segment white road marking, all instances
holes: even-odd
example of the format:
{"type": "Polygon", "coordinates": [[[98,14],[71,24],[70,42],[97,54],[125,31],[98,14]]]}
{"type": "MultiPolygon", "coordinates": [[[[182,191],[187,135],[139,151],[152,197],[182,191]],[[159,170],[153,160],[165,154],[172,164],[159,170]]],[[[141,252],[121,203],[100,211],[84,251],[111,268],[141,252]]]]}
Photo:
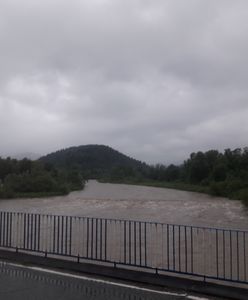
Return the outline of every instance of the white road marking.
{"type": "Polygon", "coordinates": [[[187,298],[193,300],[210,300],[208,298],[204,298],[195,296],[192,296],[188,295],[187,298]]]}

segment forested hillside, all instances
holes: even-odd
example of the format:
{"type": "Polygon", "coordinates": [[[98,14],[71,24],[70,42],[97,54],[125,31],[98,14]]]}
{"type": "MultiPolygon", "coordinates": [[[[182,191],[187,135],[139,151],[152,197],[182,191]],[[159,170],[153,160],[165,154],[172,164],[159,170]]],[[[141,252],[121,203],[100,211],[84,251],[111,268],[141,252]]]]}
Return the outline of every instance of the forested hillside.
{"type": "Polygon", "coordinates": [[[146,170],[148,170],[148,166],[144,163],[129,157],[115,150],[110,147],[102,145],[87,145],[83,146],[73,147],[65,149],[52,153],[40,158],[40,161],[47,163],[51,163],[58,168],[63,169],[75,169],[81,172],[82,176],[87,179],[93,178],[97,179],[108,178],[116,179],[125,177],[143,177],[146,170]]]}

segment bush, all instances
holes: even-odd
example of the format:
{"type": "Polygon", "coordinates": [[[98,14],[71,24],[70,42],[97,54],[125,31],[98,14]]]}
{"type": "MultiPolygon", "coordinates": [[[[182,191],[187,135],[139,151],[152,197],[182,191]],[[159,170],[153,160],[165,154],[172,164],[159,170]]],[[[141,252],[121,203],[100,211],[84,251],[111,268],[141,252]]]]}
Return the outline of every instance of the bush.
{"type": "Polygon", "coordinates": [[[238,191],[233,195],[235,199],[239,200],[243,200],[247,205],[248,203],[248,188],[245,188],[241,189],[238,191]]]}
{"type": "Polygon", "coordinates": [[[227,183],[224,181],[220,182],[212,182],[210,185],[210,193],[215,196],[220,196],[227,197],[228,195],[227,187],[227,183]]]}

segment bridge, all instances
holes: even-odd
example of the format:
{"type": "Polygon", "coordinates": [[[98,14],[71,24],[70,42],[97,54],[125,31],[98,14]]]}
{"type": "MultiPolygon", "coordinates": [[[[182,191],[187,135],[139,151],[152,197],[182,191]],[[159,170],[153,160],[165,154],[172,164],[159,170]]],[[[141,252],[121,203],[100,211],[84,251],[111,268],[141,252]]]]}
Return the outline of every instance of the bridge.
{"type": "Polygon", "coordinates": [[[248,231],[216,228],[147,222],[140,221],[56,215],[35,214],[16,212],[0,211],[0,257],[8,258],[19,255],[23,259],[31,254],[38,261],[45,260],[51,263],[51,259],[69,268],[75,263],[79,268],[97,273],[101,273],[111,269],[111,275],[114,268],[117,277],[128,276],[135,274],[134,278],[148,278],[146,282],[150,282],[155,278],[175,278],[181,280],[181,286],[193,281],[198,286],[206,286],[207,281],[216,287],[222,285],[232,287],[235,294],[240,288],[246,294],[248,285],[248,231]]]}

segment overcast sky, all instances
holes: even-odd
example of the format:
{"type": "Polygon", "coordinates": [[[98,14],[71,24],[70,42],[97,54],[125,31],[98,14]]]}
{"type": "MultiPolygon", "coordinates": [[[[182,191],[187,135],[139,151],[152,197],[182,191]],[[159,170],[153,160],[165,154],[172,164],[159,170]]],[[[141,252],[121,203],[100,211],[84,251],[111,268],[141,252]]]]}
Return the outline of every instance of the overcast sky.
{"type": "Polygon", "coordinates": [[[0,0],[0,155],[33,152],[42,154],[70,146],[88,144],[106,144],[138,159],[152,163],[159,162],[168,164],[182,162],[191,152],[200,150],[234,148],[248,146],[248,0],[62,0],[0,0]]]}

